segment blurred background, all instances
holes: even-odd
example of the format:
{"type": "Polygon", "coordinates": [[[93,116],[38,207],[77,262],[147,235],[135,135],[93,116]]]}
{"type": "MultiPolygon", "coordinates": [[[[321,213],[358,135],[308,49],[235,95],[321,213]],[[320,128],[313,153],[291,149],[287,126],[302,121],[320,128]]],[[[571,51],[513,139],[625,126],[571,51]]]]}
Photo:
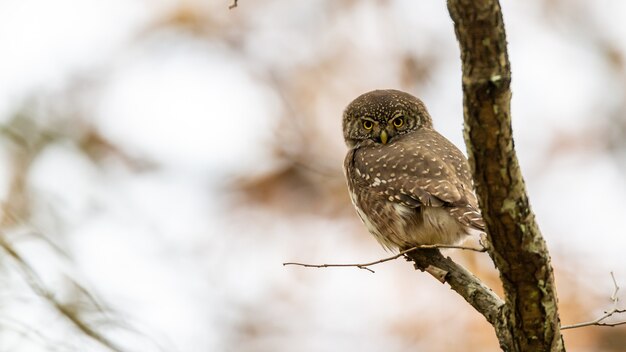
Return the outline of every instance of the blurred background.
{"type": "MultiPolygon", "coordinates": [[[[239,0],[239,7],[229,10],[230,1],[208,0],[1,0],[0,5],[0,325],[0,351],[460,351],[498,351],[497,339],[486,321],[450,289],[400,259],[374,267],[375,274],[354,268],[319,269],[282,266],[285,261],[316,263],[362,263],[388,256],[360,223],[349,202],[341,168],[346,149],[341,135],[341,110],[360,93],[379,88],[403,89],[424,99],[439,130],[463,150],[460,56],[445,1],[377,0],[239,0]]],[[[626,232],[620,222],[626,215],[626,1],[516,0],[502,2],[513,72],[513,124],[516,145],[534,211],[550,249],[555,270],[563,325],[590,320],[613,308],[611,270],[620,284],[626,285],[626,232]]],[[[590,327],[564,331],[566,343],[571,351],[626,351],[626,328],[590,327]]],[[[487,254],[447,252],[500,292],[497,276],[487,254]]]]}

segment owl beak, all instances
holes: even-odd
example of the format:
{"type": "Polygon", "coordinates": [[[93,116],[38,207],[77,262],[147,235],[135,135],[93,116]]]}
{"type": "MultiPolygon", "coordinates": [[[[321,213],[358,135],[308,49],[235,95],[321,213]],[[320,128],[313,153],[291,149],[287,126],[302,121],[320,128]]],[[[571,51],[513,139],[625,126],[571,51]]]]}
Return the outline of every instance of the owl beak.
{"type": "Polygon", "coordinates": [[[387,130],[382,130],[382,132],[380,134],[380,139],[382,143],[383,144],[387,144],[388,139],[388,135],[386,131],[387,130]]]}

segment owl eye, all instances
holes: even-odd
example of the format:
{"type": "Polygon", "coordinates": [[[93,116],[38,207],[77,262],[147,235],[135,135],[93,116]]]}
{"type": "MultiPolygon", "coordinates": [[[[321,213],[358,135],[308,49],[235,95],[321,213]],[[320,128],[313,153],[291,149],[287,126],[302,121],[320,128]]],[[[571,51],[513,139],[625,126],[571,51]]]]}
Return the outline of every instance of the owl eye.
{"type": "Polygon", "coordinates": [[[400,117],[397,118],[393,120],[393,125],[397,128],[399,128],[403,126],[404,124],[404,118],[400,117]]]}
{"type": "Polygon", "coordinates": [[[371,130],[373,127],[373,122],[368,120],[364,120],[363,123],[363,128],[367,130],[371,130]]]}

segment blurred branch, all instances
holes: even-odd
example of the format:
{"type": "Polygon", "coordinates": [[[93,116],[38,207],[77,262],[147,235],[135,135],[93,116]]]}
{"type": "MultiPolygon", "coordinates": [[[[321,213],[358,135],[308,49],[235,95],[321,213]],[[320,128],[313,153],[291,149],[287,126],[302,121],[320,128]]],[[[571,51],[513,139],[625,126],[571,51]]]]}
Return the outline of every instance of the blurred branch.
{"type": "Polygon", "coordinates": [[[15,333],[26,339],[30,342],[34,342],[41,346],[45,351],[52,352],[54,351],[75,352],[76,349],[62,341],[52,341],[40,332],[21,322],[16,320],[4,317],[0,317],[0,330],[10,330],[15,333]]]}
{"type": "Polygon", "coordinates": [[[435,245],[425,245],[413,247],[402,251],[395,255],[382,259],[366,263],[358,264],[308,264],[293,262],[287,262],[283,263],[283,266],[292,265],[307,267],[321,268],[332,267],[356,267],[360,269],[368,270],[372,273],[376,272],[368,267],[371,266],[382,263],[397,259],[411,252],[415,251],[419,249],[434,249],[438,248],[453,249],[458,249],[469,250],[479,252],[486,252],[486,248],[480,248],[470,247],[451,245],[441,245],[437,244],[435,245]]]}
{"type": "Polygon", "coordinates": [[[229,10],[237,7],[238,5],[238,0],[233,0],[232,4],[228,6],[230,7],[228,7],[229,9],[229,10]]]}
{"type": "Polygon", "coordinates": [[[71,325],[83,334],[112,351],[123,351],[93,327],[112,322],[117,327],[131,328],[111,319],[103,313],[107,312],[91,293],[71,278],[69,279],[78,299],[61,302],[53,291],[47,288],[36,272],[15,249],[15,242],[33,236],[45,243],[59,254],[68,257],[67,253],[49,237],[44,235],[43,231],[29,230],[33,204],[30,196],[28,180],[33,164],[45,149],[60,141],[69,141],[96,164],[110,157],[117,158],[134,171],[141,171],[154,166],[143,159],[131,157],[104,137],[91,124],[83,123],[80,115],[62,110],[57,112],[55,105],[34,99],[24,102],[20,109],[14,113],[12,119],[0,126],[0,141],[8,143],[12,165],[7,196],[0,206],[2,213],[0,220],[0,246],[16,264],[21,277],[35,294],[41,297],[59,314],[70,321],[71,325]],[[86,312],[98,312],[92,316],[92,322],[88,323],[84,320],[86,312]],[[18,237],[14,240],[9,238],[8,231],[18,237]],[[43,110],[46,115],[41,115],[43,110]],[[55,121],[54,116],[59,116],[55,121]]]}
{"type": "Polygon", "coordinates": [[[570,325],[562,326],[561,330],[578,328],[582,327],[591,326],[607,326],[612,327],[626,324],[626,320],[612,323],[608,323],[603,321],[616,314],[626,313],[626,309],[620,309],[617,307],[619,302],[619,298],[617,295],[620,287],[618,285],[613,272],[610,273],[614,287],[614,290],[610,298],[614,305],[613,309],[609,311],[605,311],[603,315],[593,320],[588,322],[584,322],[570,325]]]}
{"type": "Polygon", "coordinates": [[[48,302],[62,315],[66,318],[77,328],[92,339],[114,352],[121,352],[124,351],[101,334],[93,329],[89,324],[83,321],[71,307],[63,304],[56,299],[53,293],[47,289],[37,274],[4,238],[4,234],[0,234],[0,245],[9,256],[15,261],[22,272],[24,278],[27,283],[36,294],[43,298],[48,302]]]}

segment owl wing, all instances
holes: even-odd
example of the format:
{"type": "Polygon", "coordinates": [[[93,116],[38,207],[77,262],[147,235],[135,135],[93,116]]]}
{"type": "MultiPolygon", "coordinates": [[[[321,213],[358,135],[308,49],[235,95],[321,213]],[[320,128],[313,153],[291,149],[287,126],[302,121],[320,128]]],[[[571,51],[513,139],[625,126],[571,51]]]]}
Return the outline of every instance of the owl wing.
{"type": "Polygon", "coordinates": [[[388,145],[378,148],[370,148],[356,155],[353,162],[358,174],[362,175],[361,179],[366,182],[369,188],[392,202],[401,204],[410,208],[418,208],[423,206],[438,207],[445,207],[460,223],[484,231],[484,222],[479,211],[466,158],[454,145],[434,130],[418,130],[399,137],[388,145]]]}

